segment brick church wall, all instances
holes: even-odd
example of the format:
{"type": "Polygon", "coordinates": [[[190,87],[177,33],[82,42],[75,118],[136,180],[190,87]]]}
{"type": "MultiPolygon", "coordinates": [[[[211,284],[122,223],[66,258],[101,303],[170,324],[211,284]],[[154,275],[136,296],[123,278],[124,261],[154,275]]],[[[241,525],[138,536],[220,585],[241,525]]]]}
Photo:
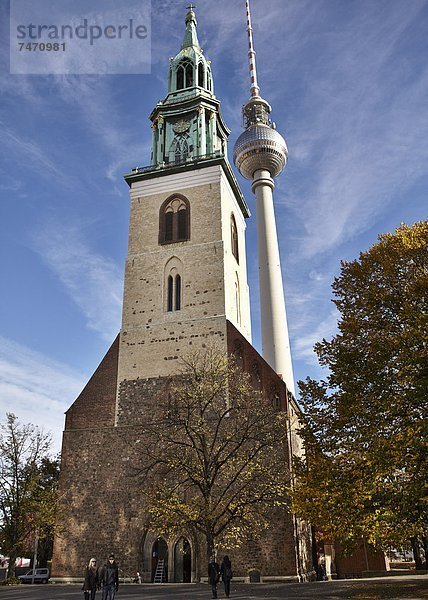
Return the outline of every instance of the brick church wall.
{"type": "Polygon", "coordinates": [[[227,343],[228,353],[232,355],[245,372],[249,373],[255,385],[259,378],[259,387],[268,398],[274,391],[279,395],[279,402],[278,407],[282,410],[286,410],[287,404],[287,389],[285,383],[238,330],[228,321],[227,324],[227,343]]]}
{"type": "MultiPolygon", "coordinates": [[[[139,570],[148,580],[151,574],[147,556],[143,556],[143,544],[147,534],[146,513],[134,469],[138,435],[138,425],[152,402],[159,399],[166,388],[169,378],[161,377],[123,381],[119,390],[120,405],[119,426],[114,426],[118,344],[117,338],[91,379],[67,413],[62,452],[61,489],[64,494],[64,532],[55,541],[52,575],[58,577],[80,577],[90,557],[95,556],[101,563],[111,551],[117,555],[123,574],[132,576],[139,570]]],[[[229,553],[234,563],[234,570],[237,576],[248,576],[250,569],[257,568],[263,576],[296,576],[296,564],[292,515],[284,510],[276,512],[271,529],[264,532],[259,539],[250,540],[240,549],[220,549],[219,554],[229,553]]],[[[263,385],[269,391],[274,383],[280,394],[281,409],[286,406],[286,385],[232,325],[227,323],[228,342],[236,349],[235,342],[239,340],[243,353],[242,359],[245,368],[251,369],[255,360],[259,366],[263,385]]],[[[195,538],[194,547],[195,578],[204,577],[206,558],[204,542],[195,538]]]]}
{"type": "Polygon", "coordinates": [[[119,335],[118,335],[89,381],[73,404],[66,412],[65,430],[91,428],[95,423],[99,427],[114,425],[115,414],[117,379],[119,343],[119,335]]]}

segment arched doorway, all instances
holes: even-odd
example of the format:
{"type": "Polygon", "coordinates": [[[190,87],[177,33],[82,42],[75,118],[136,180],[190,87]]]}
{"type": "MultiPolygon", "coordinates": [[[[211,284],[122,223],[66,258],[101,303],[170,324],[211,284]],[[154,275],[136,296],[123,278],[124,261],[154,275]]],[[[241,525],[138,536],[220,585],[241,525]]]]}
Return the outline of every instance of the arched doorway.
{"type": "Polygon", "coordinates": [[[152,566],[151,581],[154,582],[156,577],[157,582],[168,582],[168,547],[166,542],[163,538],[159,538],[155,540],[152,549],[152,566]]]}
{"type": "Polygon", "coordinates": [[[189,541],[183,537],[176,542],[174,549],[174,582],[181,583],[191,583],[191,549],[189,541]]]}

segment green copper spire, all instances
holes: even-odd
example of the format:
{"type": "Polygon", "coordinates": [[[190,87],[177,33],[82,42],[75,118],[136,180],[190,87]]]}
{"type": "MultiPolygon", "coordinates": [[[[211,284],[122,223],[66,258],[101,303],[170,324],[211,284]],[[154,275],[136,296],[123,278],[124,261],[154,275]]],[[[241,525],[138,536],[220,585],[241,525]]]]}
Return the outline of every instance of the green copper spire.
{"type": "Polygon", "coordinates": [[[168,93],[165,99],[157,104],[150,116],[153,131],[151,164],[159,168],[167,168],[173,165],[185,165],[191,161],[209,159],[227,156],[227,138],[230,132],[223,120],[220,111],[220,103],[215,96],[210,62],[205,57],[198,41],[196,27],[197,23],[193,5],[189,5],[186,17],[186,29],[182,46],[178,54],[170,59],[168,79],[168,93]]]}
{"type": "Polygon", "coordinates": [[[198,40],[196,28],[197,22],[193,5],[187,6],[186,27],[183,43],[178,53],[169,59],[168,90],[166,97],[157,103],[150,115],[152,134],[152,146],[150,166],[135,169],[126,179],[129,184],[141,177],[161,176],[179,172],[187,173],[199,168],[221,165],[236,196],[244,217],[249,217],[249,211],[235,178],[227,158],[227,141],[230,131],[223,119],[220,108],[220,102],[215,95],[210,61],[206,59],[198,40]]]}
{"type": "Polygon", "coordinates": [[[197,22],[195,13],[193,10],[194,7],[191,3],[188,8],[188,12],[186,16],[186,30],[181,48],[183,49],[189,47],[195,47],[199,49],[200,47],[197,35],[197,29],[196,31],[197,22]]]}

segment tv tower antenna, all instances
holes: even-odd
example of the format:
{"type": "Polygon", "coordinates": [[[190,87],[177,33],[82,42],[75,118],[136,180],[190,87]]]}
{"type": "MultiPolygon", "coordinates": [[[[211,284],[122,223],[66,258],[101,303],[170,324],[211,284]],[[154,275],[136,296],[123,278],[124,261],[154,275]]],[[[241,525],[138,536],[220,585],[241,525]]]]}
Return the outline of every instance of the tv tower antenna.
{"type": "Polygon", "coordinates": [[[256,210],[258,242],[260,301],[262,341],[262,355],[274,370],[283,377],[289,391],[295,396],[295,389],[287,322],[281,268],[273,199],[274,180],[284,169],[289,154],[284,138],[276,131],[269,117],[271,110],[269,103],[261,97],[257,78],[256,57],[253,41],[250,6],[249,0],[246,0],[248,41],[249,47],[248,52],[251,84],[250,89],[250,98],[243,107],[243,118],[245,130],[239,137],[234,148],[234,163],[243,177],[252,181],[252,190],[256,198],[256,210]]]}

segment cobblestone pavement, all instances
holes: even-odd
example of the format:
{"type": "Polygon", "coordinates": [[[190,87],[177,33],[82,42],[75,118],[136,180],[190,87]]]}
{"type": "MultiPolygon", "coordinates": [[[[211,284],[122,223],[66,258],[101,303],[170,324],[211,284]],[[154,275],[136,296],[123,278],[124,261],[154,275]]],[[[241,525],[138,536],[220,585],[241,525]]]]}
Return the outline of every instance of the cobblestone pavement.
{"type": "MultiPolygon", "coordinates": [[[[231,593],[231,600],[255,600],[259,599],[280,600],[395,600],[403,599],[410,600],[428,600],[428,575],[406,576],[351,580],[341,580],[329,582],[317,582],[301,584],[236,584],[232,582],[231,593]]],[[[211,594],[209,586],[202,584],[172,584],[152,585],[145,584],[141,585],[121,585],[115,600],[153,599],[158,600],[210,600],[211,594]]],[[[51,584],[47,585],[24,585],[9,587],[0,587],[0,600],[83,600],[83,595],[79,585],[68,585],[51,584]]],[[[222,600],[225,596],[221,585],[218,587],[218,599],[222,600]]],[[[96,600],[102,600],[99,591],[96,596],[96,600]]]]}

